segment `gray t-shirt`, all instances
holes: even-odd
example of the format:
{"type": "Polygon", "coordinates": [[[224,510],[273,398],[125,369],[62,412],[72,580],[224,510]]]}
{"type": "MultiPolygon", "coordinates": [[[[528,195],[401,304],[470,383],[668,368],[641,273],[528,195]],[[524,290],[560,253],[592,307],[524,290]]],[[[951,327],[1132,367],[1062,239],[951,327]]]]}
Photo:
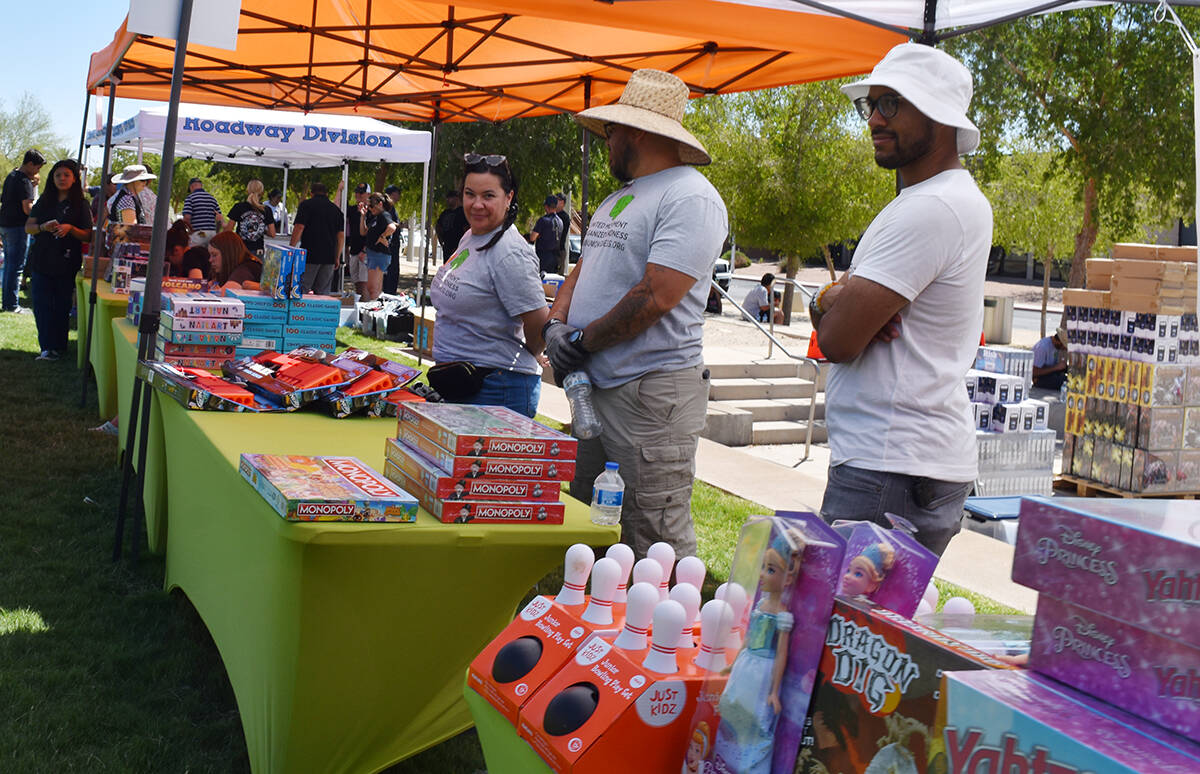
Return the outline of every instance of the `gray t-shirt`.
{"type": "Polygon", "coordinates": [[[649,373],[678,370],[702,364],[702,326],[712,270],[728,231],[727,210],[718,192],[701,173],[691,166],[678,166],[636,179],[608,196],[597,210],[585,238],[567,323],[580,328],[607,314],[620,299],[643,278],[648,263],[664,266],[693,277],[696,281],[681,302],[641,335],[591,355],[586,368],[594,384],[604,388],[618,386],[649,373]]]}
{"type": "Polygon", "coordinates": [[[462,238],[454,255],[440,267],[430,286],[430,296],[437,313],[433,350],[436,362],[468,361],[477,365],[500,368],[528,374],[539,374],[542,370],[524,345],[523,327],[519,315],[547,306],[535,252],[514,227],[509,227],[495,246],[485,251],[480,251],[496,231],[477,236],[468,230],[462,238]]]}

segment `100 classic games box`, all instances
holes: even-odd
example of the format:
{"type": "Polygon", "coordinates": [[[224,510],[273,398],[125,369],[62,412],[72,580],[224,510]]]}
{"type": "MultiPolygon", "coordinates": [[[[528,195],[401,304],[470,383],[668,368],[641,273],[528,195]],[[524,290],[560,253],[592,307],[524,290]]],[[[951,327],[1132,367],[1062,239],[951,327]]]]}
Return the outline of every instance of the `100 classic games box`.
{"type": "Polygon", "coordinates": [[[332,521],[411,522],[416,521],[417,499],[354,457],[251,454],[241,454],[239,469],[242,475],[284,519],[291,521],[332,521]]]}

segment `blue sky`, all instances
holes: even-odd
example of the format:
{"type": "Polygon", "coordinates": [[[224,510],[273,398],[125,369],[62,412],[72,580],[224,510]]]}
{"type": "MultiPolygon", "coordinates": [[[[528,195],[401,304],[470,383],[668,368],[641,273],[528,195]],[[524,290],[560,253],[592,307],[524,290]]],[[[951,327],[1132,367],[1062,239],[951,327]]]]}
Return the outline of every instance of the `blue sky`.
{"type": "MultiPolygon", "coordinates": [[[[5,3],[4,17],[5,39],[5,75],[0,80],[0,97],[6,109],[11,109],[25,91],[32,92],[51,116],[54,130],[70,149],[77,147],[83,114],[87,71],[90,55],[110,42],[128,11],[129,0],[69,0],[59,5],[28,2],[5,3]]],[[[118,122],[146,103],[118,98],[115,111],[118,122]]],[[[107,106],[107,99],[93,100],[89,110],[88,129],[95,128],[95,108],[98,103],[103,117],[107,106]]]]}

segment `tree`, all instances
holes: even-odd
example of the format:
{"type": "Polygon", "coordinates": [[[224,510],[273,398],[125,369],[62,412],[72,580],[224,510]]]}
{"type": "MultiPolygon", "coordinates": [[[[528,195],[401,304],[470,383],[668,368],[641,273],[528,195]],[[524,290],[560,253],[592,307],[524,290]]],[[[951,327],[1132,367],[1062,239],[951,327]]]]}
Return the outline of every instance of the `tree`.
{"type": "MultiPolygon", "coordinates": [[[[1083,286],[1085,261],[1091,255],[1103,228],[1114,234],[1137,233],[1137,218],[1158,211],[1157,223],[1189,214],[1194,197],[1191,160],[1194,156],[1190,57],[1176,29],[1153,22],[1154,7],[1125,5],[1033,17],[964,36],[951,43],[948,50],[964,59],[974,72],[976,88],[973,108],[983,135],[981,164],[985,168],[1008,149],[1013,138],[1026,137],[1053,156],[1055,164],[1071,174],[1077,211],[1069,286],[1083,286]]],[[[1191,8],[1178,10],[1184,24],[1194,30],[1200,13],[1191,8]]]]}
{"type": "MultiPolygon", "coordinates": [[[[714,162],[703,170],[724,198],[740,242],[774,250],[786,256],[786,275],[794,279],[802,257],[817,256],[831,243],[858,237],[873,217],[894,194],[894,176],[874,164],[871,147],[845,96],[838,89],[839,82],[825,82],[745,93],[715,96],[694,101],[688,124],[709,150],[714,162]]],[[[785,291],[784,314],[790,320],[793,287],[789,284],[785,291]]]]}
{"type": "Polygon", "coordinates": [[[3,162],[4,173],[15,166],[19,166],[27,149],[38,149],[50,163],[66,157],[75,158],[75,153],[67,148],[64,140],[53,132],[51,118],[37,98],[30,92],[25,92],[10,109],[0,100],[0,158],[3,162]]]}

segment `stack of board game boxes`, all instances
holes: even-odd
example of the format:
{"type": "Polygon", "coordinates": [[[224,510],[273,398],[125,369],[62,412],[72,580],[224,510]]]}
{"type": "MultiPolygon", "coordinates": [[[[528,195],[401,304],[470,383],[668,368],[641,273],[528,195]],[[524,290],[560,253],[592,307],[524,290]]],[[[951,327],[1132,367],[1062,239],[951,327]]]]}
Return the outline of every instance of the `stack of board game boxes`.
{"type": "Polygon", "coordinates": [[[224,363],[234,358],[236,349],[242,338],[244,307],[240,300],[202,293],[167,293],[162,296],[162,312],[154,359],[178,366],[220,370],[224,363]]]}
{"type": "Polygon", "coordinates": [[[239,468],[244,479],[252,485],[281,517],[290,521],[415,522],[417,503],[414,497],[354,457],[253,454],[242,453],[239,468]]]}
{"type": "Polygon", "coordinates": [[[152,226],[109,223],[106,230],[106,247],[109,258],[110,281],[113,292],[120,294],[128,293],[133,277],[146,277],[152,232],[152,226]]]}
{"type": "Polygon", "coordinates": [[[1030,498],[1023,501],[1013,566],[1013,580],[1039,592],[1029,663],[1030,669],[1086,695],[1093,713],[1112,716],[1120,710],[1165,729],[1148,732],[1170,744],[1184,744],[1172,734],[1200,743],[1200,525],[1200,503],[1172,500],[1030,498]]]}
{"type": "Polygon", "coordinates": [[[1068,393],[1063,452],[1063,472],[1124,491],[1153,494],[1200,491],[1200,330],[1195,312],[1196,248],[1168,248],[1140,245],[1114,245],[1114,259],[1088,260],[1088,290],[1063,290],[1069,353],[1068,393]],[[1134,281],[1151,281],[1154,286],[1130,283],[1134,281]],[[1161,295],[1147,301],[1150,291],[1161,295]]]}
{"type": "Polygon", "coordinates": [[[1048,403],[1028,397],[1032,375],[1032,351],[1009,347],[985,346],[979,349],[974,368],[968,371],[965,380],[975,417],[979,472],[974,492],[981,496],[1000,496],[1014,494],[1049,494],[1052,488],[1055,441],[1055,433],[1047,427],[1048,403]]]}
{"type": "Polygon", "coordinates": [[[397,437],[387,439],[384,475],[417,497],[422,507],[443,522],[562,524],[564,516],[560,482],[574,478],[577,440],[504,407],[421,403],[400,403],[397,437]]]}
{"type": "Polygon", "coordinates": [[[239,301],[245,306],[245,321],[242,340],[236,352],[239,357],[253,355],[266,350],[285,352],[301,347],[314,347],[332,354],[336,347],[336,333],[340,312],[340,301],[335,297],[310,295],[299,298],[277,298],[263,292],[234,289],[225,290],[225,296],[239,301]]]}
{"type": "Polygon", "coordinates": [[[238,300],[243,304],[245,311],[242,339],[236,350],[237,357],[251,356],[266,350],[281,351],[283,347],[283,327],[287,320],[288,300],[274,297],[258,291],[231,288],[224,291],[226,297],[238,300]]]}

